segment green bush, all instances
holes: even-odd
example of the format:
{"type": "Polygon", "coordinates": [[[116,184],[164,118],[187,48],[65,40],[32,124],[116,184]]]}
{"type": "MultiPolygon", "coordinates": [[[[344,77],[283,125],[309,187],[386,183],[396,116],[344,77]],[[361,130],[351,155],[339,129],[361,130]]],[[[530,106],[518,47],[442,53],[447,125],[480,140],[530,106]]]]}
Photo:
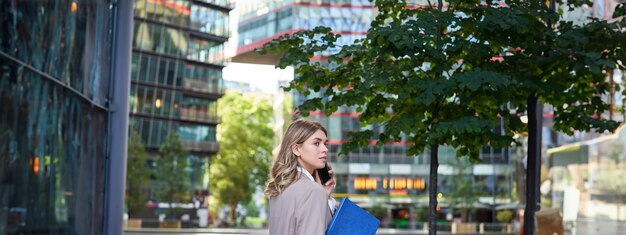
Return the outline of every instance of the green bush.
{"type": "Polygon", "coordinates": [[[386,208],[381,206],[382,205],[375,205],[372,207],[367,209],[368,212],[378,219],[382,221],[384,217],[385,217],[387,213],[387,209],[386,208]]]}
{"type": "Polygon", "coordinates": [[[505,211],[498,211],[496,215],[497,222],[498,221],[502,223],[508,223],[512,219],[513,213],[514,212],[507,210],[503,210],[505,211]]]}

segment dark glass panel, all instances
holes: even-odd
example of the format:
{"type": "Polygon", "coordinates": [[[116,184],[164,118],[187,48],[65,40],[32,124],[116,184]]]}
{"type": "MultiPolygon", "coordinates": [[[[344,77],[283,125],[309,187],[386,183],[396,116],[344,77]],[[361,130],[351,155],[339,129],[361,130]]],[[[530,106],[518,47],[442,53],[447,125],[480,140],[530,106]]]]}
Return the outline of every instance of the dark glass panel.
{"type": "Polygon", "coordinates": [[[152,106],[153,90],[150,88],[142,87],[138,87],[138,95],[137,93],[138,101],[138,111],[141,113],[150,113],[152,106]]]}
{"type": "Polygon", "coordinates": [[[107,117],[106,111],[94,107],[89,101],[29,69],[15,63],[5,58],[0,58],[0,104],[0,143],[0,219],[0,234],[100,234],[102,229],[104,198],[104,175],[107,117]]]}
{"type": "Polygon", "coordinates": [[[167,71],[167,75],[165,80],[165,84],[169,86],[177,86],[175,83],[176,79],[177,81],[177,76],[180,74],[179,71],[182,67],[178,62],[174,61],[170,61],[169,64],[168,70],[167,71]]]}
{"type": "Polygon", "coordinates": [[[229,20],[228,13],[219,11],[212,9],[196,5],[192,5],[190,9],[191,9],[191,13],[189,19],[188,27],[199,30],[199,31],[220,36],[229,37],[229,20]]]}
{"type": "Polygon", "coordinates": [[[90,0],[77,2],[65,0],[66,1],[0,1],[0,12],[0,46],[0,50],[70,86],[79,91],[98,104],[105,105],[108,88],[111,56],[111,12],[110,1],[100,1],[90,0]]]}
{"type": "Polygon", "coordinates": [[[149,140],[148,145],[151,146],[159,146],[159,136],[160,138],[159,132],[161,129],[162,122],[158,120],[152,120],[151,122],[150,131],[150,135],[148,139],[149,140]]]}
{"type": "Polygon", "coordinates": [[[148,143],[147,143],[150,138],[150,126],[151,122],[149,120],[145,119],[140,119],[138,120],[142,120],[140,130],[141,128],[141,135],[142,139],[147,146],[148,146],[148,143]]]}
{"type": "Polygon", "coordinates": [[[179,133],[181,140],[192,141],[196,141],[203,142],[201,141],[216,142],[216,131],[214,126],[208,126],[188,124],[181,124],[179,128],[179,133]]]}
{"type": "Polygon", "coordinates": [[[129,106],[129,112],[132,113],[137,113],[138,98],[137,97],[137,87],[130,89],[129,106]]]}
{"type": "Polygon", "coordinates": [[[146,81],[150,83],[156,83],[157,70],[158,62],[158,58],[154,57],[147,57],[146,60],[148,61],[147,66],[145,71],[147,72],[146,81]]]}
{"type": "Polygon", "coordinates": [[[173,105],[174,107],[172,115],[174,116],[178,116],[180,112],[180,106],[182,99],[182,95],[178,93],[177,92],[174,96],[173,105]]]}
{"type": "Polygon", "coordinates": [[[155,96],[154,100],[155,104],[152,114],[163,116],[164,103],[165,103],[164,95],[166,91],[165,91],[161,89],[155,89],[155,96]]]}
{"type": "Polygon", "coordinates": [[[148,60],[149,58],[140,55],[137,63],[139,64],[138,69],[138,81],[144,82],[148,80],[147,78],[148,74],[147,70],[148,66],[148,60]]]}
{"type": "Polygon", "coordinates": [[[132,58],[131,67],[131,80],[137,80],[139,64],[138,65],[139,58],[140,57],[134,54],[133,54],[132,58]]]}
{"type": "Polygon", "coordinates": [[[164,91],[163,102],[163,111],[162,115],[166,116],[170,116],[173,105],[172,106],[173,101],[172,96],[173,98],[173,92],[167,91],[165,93],[164,91]]]}
{"type": "Polygon", "coordinates": [[[166,84],[167,74],[168,76],[169,65],[168,60],[164,59],[160,59],[159,61],[158,68],[158,73],[157,75],[158,77],[156,81],[159,84],[166,84]]]}

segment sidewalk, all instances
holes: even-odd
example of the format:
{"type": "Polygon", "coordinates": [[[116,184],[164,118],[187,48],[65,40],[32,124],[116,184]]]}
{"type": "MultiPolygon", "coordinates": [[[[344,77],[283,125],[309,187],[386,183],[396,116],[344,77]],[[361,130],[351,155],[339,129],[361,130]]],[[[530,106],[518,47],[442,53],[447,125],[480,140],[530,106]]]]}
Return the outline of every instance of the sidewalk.
{"type": "MultiPolygon", "coordinates": [[[[245,234],[264,235],[268,235],[269,233],[267,229],[244,229],[232,228],[228,229],[224,228],[214,228],[192,229],[168,229],[146,228],[141,229],[126,229],[124,234],[129,235],[163,234],[245,234]]],[[[379,229],[377,234],[382,235],[405,235],[428,234],[428,233],[421,230],[390,229],[379,229]]],[[[457,235],[469,235],[480,234],[478,233],[470,233],[466,234],[462,233],[454,233],[457,235]]],[[[449,232],[438,231],[437,234],[453,234],[449,232]]],[[[504,233],[487,233],[481,233],[484,234],[506,234],[504,233]]]]}
{"type": "Polygon", "coordinates": [[[130,235],[158,234],[244,234],[265,235],[269,234],[267,229],[249,229],[227,228],[204,228],[174,229],[152,228],[144,228],[140,229],[125,229],[123,234],[130,235]]]}
{"type": "MultiPolygon", "coordinates": [[[[178,229],[141,228],[143,229],[126,229],[123,233],[128,235],[167,234],[223,234],[227,235],[238,234],[261,235],[268,235],[269,233],[267,229],[251,229],[229,228],[200,228],[178,229]]],[[[623,234],[623,231],[626,231],[626,223],[622,221],[602,220],[584,219],[578,219],[575,229],[567,229],[566,234],[571,235],[594,234],[601,234],[612,235],[623,234]]],[[[408,235],[427,234],[427,232],[420,230],[390,229],[379,229],[377,234],[382,235],[408,235]]],[[[436,233],[445,235],[453,233],[443,231],[439,231],[436,233]]],[[[507,234],[505,233],[487,232],[482,234],[507,234]]],[[[470,233],[473,235],[478,233],[470,233]]]]}

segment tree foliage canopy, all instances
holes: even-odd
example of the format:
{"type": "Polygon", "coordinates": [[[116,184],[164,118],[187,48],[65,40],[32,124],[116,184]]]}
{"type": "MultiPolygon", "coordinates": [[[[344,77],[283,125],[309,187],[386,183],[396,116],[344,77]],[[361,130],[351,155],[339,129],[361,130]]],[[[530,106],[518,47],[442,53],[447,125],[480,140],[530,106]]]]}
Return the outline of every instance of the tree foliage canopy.
{"type": "MultiPolygon", "coordinates": [[[[401,141],[404,135],[413,144],[407,151],[408,156],[420,153],[428,146],[445,144],[455,147],[459,156],[468,155],[476,162],[481,146],[504,147],[513,142],[512,135],[527,130],[518,117],[526,113],[526,100],[529,95],[537,95],[541,101],[554,107],[556,129],[570,134],[574,130],[614,130],[618,123],[597,117],[608,109],[608,104],[600,99],[611,89],[604,73],[615,68],[624,68],[618,61],[625,58],[623,47],[625,39],[617,24],[608,24],[604,21],[593,20],[582,26],[560,20],[557,12],[549,10],[542,4],[525,1],[507,1],[503,7],[497,3],[480,5],[480,1],[448,1],[445,9],[436,7],[407,9],[405,1],[380,1],[375,2],[379,12],[365,38],[348,45],[337,45],[338,36],[330,28],[321,27],[284,36],[266,44],[260,53],[271,51],[282,55],[278,67],[295,66],[296,78],[286,90],[294,89],[307,95],[311,90],[329,98],[324,103],[320,97],[305,101],[299,108],[304,115],[319,108],[329,114],[342,105],[355,106],[361,112],[359,119],[363,125],[383,123],[385,128],[376,138],[379,145],[393,141],[401,141]],[[507,128],[504,133],[493,133],[493,128],[498,126],[499,118],[503,118],[507,128]],[[328,63],[310,62],[313,55],[327,55],[328,63]],[[558,29],[552,29],[551,25],[558,25],[558,29]]],[[[374,132],[363,130],[353,134],[347,147],[366,145],[374,132]]]]}
{"type": "Polygon", "coordinates": [[[244,95],[234,92],[228,92],[218,101],[219,111],[222,121],[218,129],[218,136],[220,144],[220,151],[213,159],[210,167],[211,191],[221,205],[227,205],[234,209],[239,202],[247,202],[258,187],[264,185],[267,179],[274,134],[271,125],[273,110],[270,102],[266,99],[249,95],[244,95]]]}
{"type": "Polygon", "coordinates": [[[128,144],[127,155],[127,166],[126,189],[125,199],[129,216],[134,216],[146,206],[148,197],[143,190],[146,184],[149,180],[150,171],[146,166],[146,152],[140,136],[136,131],[131,130],[131,132],[128,144]]]}
{"type": "MultiPolygon", "coordinates": [[[[160,148],[160,155],[157,161],[155,176],[160,184],[160,190],[157,196],[159,201],[168,202],[173,209],[172,204],[176,202],[178,203],[191,201],[191,192],[189,174],[188,152],[182,146],[178,133],[174,131],[169,133],[160,148]]],[[[168,208],[167,213],[173,216],[174,210],[168,208]]]]}
{"type": "MultiPolygon", "coordinates": [[[[438,1],[435,6],[428,0],[429,7],[407,7],[406,1],[388,0],[375,0],[378,13],[364,39],[356,40],[352,45],[338,45],[339,36],[326,26],[283,36],[264,45],[260,53],[272,52],[282,55],[278,67],[294,66],[296,77],[287,88],[308,95],[311,91],[320,93],[321,97],[307,99],[298,109],[305,116],[314,110],[323,110],[328,116],[342,106],[356,106],[361,124],[366,127],[349,135],[351,141],[343,146],[342,153],[347,153],[359,146],[367,146],[373,137],[379,146],[391,142],[405,141],[411,143],[406,155],[415,155],[429,148],[431,152],[431,169],[429,182],[431,235],[435,233],[435,217],[437,170],[437,149],[439,145],[447,145],[456,149],[457,156],[469,156],[471,161],[479,161],[480,148],[487,145],[497,148],[506,147],[515,142],[514,134],[529,131],[519,118],[527,113],[527,105],[537,100],[554,108],[554,129],[570,134],[575,130],[613,131],[619,123],[601,117],[610,105],[601,98],[618,85],[606,80],[606,72],[615,69],[623,69],[626,58],[624,28],[625,22],[610,23],[593,19],[580,26],[563,20],[558,11],[550,10],[544,1],[508,0],[502,2],[473,0],[438,1]],[[312,56],[327,57],[327,63],[311,61],[312,56]],[[501,125],[505,127],[500,133],[493,130],[501,125]]],[[[559,3],[572,7],[579,7],[583,1],[572,0],[559,3]]]]}

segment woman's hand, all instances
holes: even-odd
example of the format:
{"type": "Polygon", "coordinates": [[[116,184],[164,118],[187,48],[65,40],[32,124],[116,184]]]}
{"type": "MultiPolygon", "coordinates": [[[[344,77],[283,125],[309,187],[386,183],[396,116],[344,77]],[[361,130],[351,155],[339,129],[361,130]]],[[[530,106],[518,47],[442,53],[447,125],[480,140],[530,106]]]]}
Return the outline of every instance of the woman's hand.
{"type": "MultiPolygon", "coordinates": [[[[330,177],[330,181],[329,179],[323,186],[329,197],[336,186],[336,179],[330,163],[327,163],[327,166],[330,177]]],[[[319,183],[319,175],[317,178],[317,179],[319,183]]]]}

